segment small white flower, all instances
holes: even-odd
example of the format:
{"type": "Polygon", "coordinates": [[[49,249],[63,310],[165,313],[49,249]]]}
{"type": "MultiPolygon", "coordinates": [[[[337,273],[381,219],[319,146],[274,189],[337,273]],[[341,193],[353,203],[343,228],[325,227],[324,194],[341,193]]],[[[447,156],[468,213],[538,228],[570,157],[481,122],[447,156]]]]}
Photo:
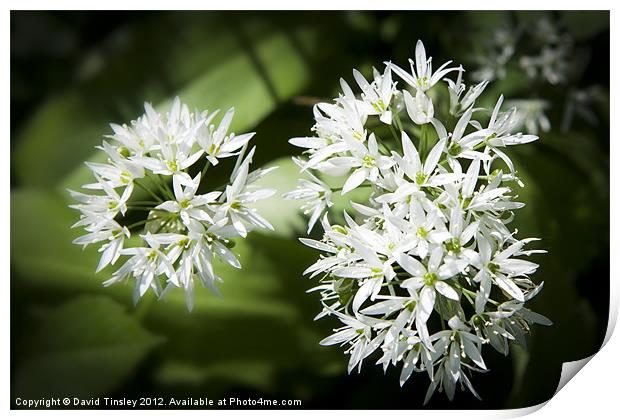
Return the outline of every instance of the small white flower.
{"type": "Polygon", "coordinates": [[[225,192],[220,199],[222,203],[214,217],[216,221],[225,218],[229,219],[233,227],[241,237],[246,237],[248,232],[254,227],[273,230],[273,226],[256,211],[251,205],[257,201],[271,197],[276,192],[274,189],[262,188],[257,189],[253,188],[252,184],[267,172],[263,172],[258,176],[252,176],[249,172],[249,166],[256,148],[252,148],[245,159],[241,162],[243,155],[239,155],[238,160],[241,164],[237,168],[232,174],[231,179],[231,184],[226,186],[225,192]]]}
{"type": "Polygon", "coordinates": [[[461,96],[466,89],[466,85],[462,82],[462,74],[465,70],[459,66],[457,80],[453,81],[449,79],[444,79],[448,85],[448,89],[450,97],[450,114],[454,116],[459,116],[469,109],[473,106],[477,98],[481,95],[488,84],[488,80],[485,80],[475,85],[469,87],[462,99],[461,96]]]}
{"type": "Polygon", "coordinates": [[[197,131],[197,142],[202,147],[206,154],[208,159],[213,165],[217,165],[220,159],[236,155],[241,148],[245,146],[255,133],[249,133],[238,135],[228,133],[234,114],[234,108],[230,108],[223,117],[217,129],[212,125],[210,125],[211,120],[215,117],[216,113],[209,115],[197,131]]]}
{"type": "MultiPolygon", "coordinates": [[[[298,187],[294,190],[284,194],[283,197],[288,199],[305,200],[305,203],[301,207],[305,215],[310,214],[308,225],[308,232],[309,234],[315,224],[328,208],[333,205],[331,198],[332,192],[330,187],[310,172],[306,172],[309,179],[299,179],[298,187]]],[[[293,160],[299,167],[303,167],[304,163],[301,159],[293,158],[293,160]]]]}
{"type": "MultiPolygon", "coordinates": [[[[381,123],[392,124],[392,113],[390,106],[394,90],[393,85],[390,68],[386,66],[383,76],[374,69],[374,80],[370,84],[359,71],[353,69],[353,74],[356,81],[362,91],[362,101],[357,101],[357,105],[361,108],[366,115],[379,115],[381,123]]],[[[355,96],[350,88],[345,81],[341,79],[341,85],[343,88],[345,100],[346,99],[355,101],[355,96]]]]}
{"type": "Polygon", "coordinates": [[[201,221],[213,223],[213,219],[209,213],[213,211],[207,205],[214,203],[221,194],[221,192],[217,191],[202,195],[195,195],[198,189],[201,181],[201,173],[199,172],[193,180],[184,188],[179,178],[173,176],[173,190],[176,201],[167,201],[155,207],[155,209],[164,210],[171,213],[179,213],[184,224],[189,227],[191,218],[201,221]]]}
{"type": "Polygon", "coordinates": [[[392,159],[386,156],[380,154],[374,134],[371,134],[368,140],[368,148],[358,141],[346,139],[347,145],[349,146],[352,156],[346,157],[333,157],[328,162],[337,167],[354,168],[354,170],[348,178],[342,189],[342,193],[345,194],[362,184],[365,180],[376,181],[379,176],[380,170],[384,170],[390,168],[394,163],[392,159]]]}
{"type": "Polygon", "coordinates": [[[412,121],[418,125],[427,124],[433,120],[434,112],[433,104],[429,97],[422,91],[418,90],[414,99],[408,91],[403,91],[403,96],[405,103],[407,112],[412,121]]]}
{"type": "Polygon", "coordinates": [[[410,59],[411,74],[391,63],[388,66],[404,80],[405,82],[414,87],[419,91],[425,92],[431,88],[449,73],[459,68],[446,68],[452,61],[446,62],[433,73],[432,68],[432,57],[427,58],[425,49],[422,42],[419,39],[416,44],[415,53],[415,62],[410,59]]]}
{"type": "Polygon", "coordinates": [[[93,232],[76,238],[72,243],[85,246],[87,245],[106,241],[98,250],[103,253],[96,269],[97,273],[110,264],[114,264],[120,256],[124,246],[124,239],[130,237],[130,232],[126,227],[122,226],[113,220],[106,220],[103,224],[94,229],[93,232]]]}

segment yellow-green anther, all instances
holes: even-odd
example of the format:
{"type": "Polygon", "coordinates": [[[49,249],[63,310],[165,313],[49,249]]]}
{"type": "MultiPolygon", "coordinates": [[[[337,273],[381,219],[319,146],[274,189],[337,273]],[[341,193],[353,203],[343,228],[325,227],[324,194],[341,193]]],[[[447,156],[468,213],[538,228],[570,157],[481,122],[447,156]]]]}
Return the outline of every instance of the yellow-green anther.
{"type": "Polygon", "coordinates": [[[416,183],[418,184],[422,184],[426,181],[427,177],[427,175],[426,174],[422,172],[418,172],[416,175],[416,183]]]}
{"type": "Polygon", "coordinates": [[[347,233],[347,229],[346,228],[339,225],[333,225],[332,228],[333,231],[340,233],[344,235],[348,234],[347,233]]]}
{"type": "Polygon", "coordinates": [[[130,156],[131,155],[130,151],[127,147],[123,146],[122,146],[118,148],[118,152],[122,157],[126,158],[130,156]]]}
{"type": "Polygon", "coordinates": [[[385,111],[386,107],[384,103],[380,98],[378,101],[374,102],[371,104],[376,111],[381,113],[381,112],[385,111]]]}
{"type": "Polygon", "coordinates": [[[447,241],[446,244],[446,248],[448,251],[455,252],[459,252],[461,249],[461,241],[457,238],[453,238],[447,241]]]}
{"type": "Polygon", "coordinates": [[[455,252],[455,253],[460,251],[461,246],[460,241],[458,238],[452,238],[446,242],[446,247],[447,251],[455,252]]]}
{"type": "Polygon", "coordinates": [[[492,273],[496,273],[499,271],[500,267],[497,263],[491,262],[490,261],[487,265],[488,270],[492,273]]]}
{"type": "Polygon", "coordinates": [[[132,179],[132,178],[131,174],[127,171],[122,171],[120,175],[120,179],[122,183],[126,184],[130,182],[132,179]]]}
{"type": "Polygon", "coordinates": [[[460,154],[462,150],[462,147],[458,144],[453,142],[448,148],[448,153],[453,156],[456,156],[460,154]]]}
{"type": "Polygon", "coordinates": [[[167,165],[170,171],[175,172],[177,172],[178,168],[178,166],[176,160],[171,160],[167,162],[167,165]]]}
{"type": "Polygon", "coordinates": [[[367,156],[364,156],[362,165],[367,168],[370,168],[374,167],[375,163],[375,158],[369,155],[365,155],[367,156]]]}
{"type": "Polygon", "coordinates": [[[438,279],[437,275],[434,273],[427,273],[429,272],[425,273],[423,277],[424,283],[425,285],[430,286],[434,284],[438,279]]]}
{"type": "Polygon", "coordinates": [[[493,139],[497,137],[497,133],[493,133],[485,137],[485,141],[488,141],[493,139]]]}

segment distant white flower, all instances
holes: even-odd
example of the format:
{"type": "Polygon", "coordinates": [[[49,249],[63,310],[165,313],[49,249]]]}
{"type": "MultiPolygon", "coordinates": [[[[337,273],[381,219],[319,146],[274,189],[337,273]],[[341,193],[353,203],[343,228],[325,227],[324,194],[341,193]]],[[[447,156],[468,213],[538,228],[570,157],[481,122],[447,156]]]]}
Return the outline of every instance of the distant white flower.
{"type": "MultiPolygon", "coordinates": [[[[516,115],[514,119],[517,125],[534,134],[549,131],[552,123],[545,114],[550,105],[545,99],[535,94],[542,88],[556,90],[560,96],[564,95],[567,103],[561,127],[563,131],[567,131],[574,112],[574,93],[580,89],[569,85],[575,82],[573,59],[575,55],[575,39],[565,28],[561,28],[555,21],[546,17],[541,17],[520,28],[508,26],[497,29],[485,35],[485,42],[481,51],[473,57],[478,66],[472,77],[480,81],[505,78],[508,68],[517,69],[522,74],[526,75],[529,83],[537,86],[528,90],[532,93],[527,97],[510,100],[508,105],[516,107],[516,115]]],[[[582,106],[579,112],[591,125],[597,122],[590,106],[582,106]]],[[[459,91],[457,82],[454,86],[450,85],[451,111],[459,91]]]]}
{"type": "Polygon", "coordinates": [[[591,125],[595,126],[599,123],[599,119],[594,111],[596,108],[596,102],[602,99],[602,92],[599,86],[593,86],[583,89],[575,89],[569,92],[566,102],[561,128],[565,132],[569,130],[573,122],[574,117],[578,116],[591,125]]]}
{"type": "Polygon", "coordinates": [[[509,108],[516,108],[516,121],[515,126],[519,129],[524,128],[527,132],[536,134],[540,131],[547,132],[552,128],[549,120],[544,111],[549,108],[549,104],[543,100],[534,99],[530,100],[521,99],[519,100],[514,100],[506,101],[506,106],[509,108]]]}
{"type": "Polygon", "coordinates": [[[157,113],[150,104],[145,104],[145,114],[127,125],[112,125],[114,133],[99,147],[108,158],[106,163],[87,163],[97,182],[82,186],[101,193],[92,194],[70,191],[77,203],[70,206],[81,212],[80,220],[73,227],[83,227],[87,233],[75,239],[74,243],[85,246],[99,242],[101,257],[97,271],[114,264],[123,256],[128,256],[122,265],[104,285],[109,285],[131,278],[135,281],[134,298],[136,302],[151,288],[160,298],[174,288],[184,288],[188,308],[193,307],[194,277],[217,294],[216,284],[222,280],[214,271],[213,262],[216,258],[236,268],[241,268],[238,259],[230,249],[235,238],[246,236],[248,231],[256,227],[271,228],[270,224],[254,210],[253,203],[274,194],[272,189],[254,188],[252,184],[273,168],[248,173],[254,148],[243,161],[243,152],[254,133],[236,135],[227,133],[234,113],[232,109],[225,114],[216,130],[211,124],[218,112],[193,112],[176,97],[168,113],[157,113]],[[217,164],[220,159],[239,155],[229,184],[211,192],[199,193],[209,164],[217,164]],[[145,246],[125,248],[126,238],[141,237],[145,246]],[[206,156],[202,171],[192,169],[206,156]]]}

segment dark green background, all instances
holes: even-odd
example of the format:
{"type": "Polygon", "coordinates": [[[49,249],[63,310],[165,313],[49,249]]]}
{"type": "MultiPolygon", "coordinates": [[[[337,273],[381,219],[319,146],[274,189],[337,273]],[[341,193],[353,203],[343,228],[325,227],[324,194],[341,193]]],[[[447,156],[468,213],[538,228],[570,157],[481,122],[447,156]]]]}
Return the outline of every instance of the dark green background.
{"type": "MultiPolygon", "coordinates": [[[[403,64],[412,56],[416,39],[422,39],[437,65],[450,58],[472,70],[471,59],[491,30],[506,21],[526,26],[539,17],[540,12],[303,12],[292,13],[134,12],[11,12],[11,399],[62,396],[300,398],[304,408],[420,408],[429,379],[417,374],[401,389],[398,384],[399,370],[389,369],[387,375],[369,359],[361,374],[346,375],[346,360],[340,349],[320,347],[317,342],[338,325],[334,319],[311,320],[320,308],[317,296],[304,293],[315,284],[300,274],[317,256],[295,239],[304,233],[304,221],[291,201],[272,200],[261,209],[276,227],[276,234],[254,233],[237,246],[244,270],[223,269],[223,300],[199,288],[193,313],[187,313],[181,293],[159,302],[150,296],[133,307],[129,286],[101,287],[111,270],[95,275],[96,246],[83,251],[70,243],[80,232],[68,228],[79,216],[68,208],[67,188],[77,188],[89,178],[83,162],[93,158],[94,148],[109,131],[108,122],[127,122],[141,113],[145,99],[162,108],[178,93],[183,101],[201,109],[236,107],[234,131],[256,131],[256,166],[277,160],[281,168],[266,180],[283,192],[295,186],[296,170],[287,157],[300,152],[286,142],[290,137],[308,134],[313,121],[310,103],[316,98],[329,99],[336,94],[340,75],[350,80],[353,66],[367,72],[387,59],[403,64]]],[[[499,92],[512,99],[540,95],[552,103],[549,115],[554,128],[536,143],[510,149],[527,187],[518,192],[527,205],[515,219],[521,236],[537,236],[549,254],[535,258],[542,265],[534,280],[546,285],[531,307],[555,321],[553,327],[534,327],[528,353],[517,350],[508,359],[487,348],[483,355],[491,371],[472,378],[483,402],[462,391],[451,404],[443,395],[435,395],[428,408],[492,408],[528,406],[548,399],[556,388],[562,362],[590,356],[601,344],[609,314],[609,12],[547,12],[548,16],[576,39],[571,86],[602,86],[603,97],[593,108],[600,122],[594,127],[577,120],[568,134],[558,131],[567,88],[531,84],[517,67],[510,68],[507,78],[490,86],[481,102],[490,106],[499,92]]],[[[226,177],[226,166],[213,171],[214,186],[226,177]]]]}

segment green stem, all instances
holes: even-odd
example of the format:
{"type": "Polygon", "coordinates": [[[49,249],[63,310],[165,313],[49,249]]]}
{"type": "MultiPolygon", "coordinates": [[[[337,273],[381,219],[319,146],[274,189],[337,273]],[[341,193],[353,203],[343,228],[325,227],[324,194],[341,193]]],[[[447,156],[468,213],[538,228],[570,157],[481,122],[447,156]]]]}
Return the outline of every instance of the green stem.
{"type": "Polygon", "coordinates": [[[210,166],[211,162],[208,160],[207,160],[203,169],[201,173],[201,183],[204,178],[210,166]]]}
{"type": "MultiPolygon", "coordinates": [[[[460,289],[463,293],[467,294],[474,298],[476,297],[476,293],[465,288],[461,286],[460,289]]],[[[486,300],[494,305],[498,306],[499,304],[498,302],[491,299],[488,299],[486,300]]]]}
{"type": "MultiPolygon", "coordinates": [[[[343,186],[340,187],[332,188],[332,192],[335,192],[342,191],[343,187],[343,186]]],[[[355,188],[372,187],[372,185],[370,184],[362,184],[355,188]]]]}
{"type": "Polygon", "coordinates": [[[395,112],[393,115],[394,118],[396,122],[397,126],[401,133],[404,131],[403,126],[398,113],[395,112]]]}
{"type": "MultiPolygon", "coordinates": [[[[486,146],[485,142],[483,142],[472,148],[472,151],[476,151],[486,146]]],[[[442,165],[446,163],[447,163],[447,159],[442,159],[444,160],[440,161],[438,165],[442,165]]]]}
{"type": "Polygon", "coordinates": [[[162,203],[159,201],[133,201],[129,203],[133,205],[135,205],[133,204],[140,206],[140,205],[149,206],[155,206],[162,203]]]}
{"type": "Polygon", "coordinates": [[[428,124],[424,124],[421,126],[420,139],[419,145],[418,149],[421,159],[425,158],[429,150],[428,137],[428,124]]]}
{"type": "Polygon", "coordinates": [[[390,125],[389,127],[392,134],[396,141],[396,144],[400,144],[398,143],[402,141],[401,140],[398,136],[395,129],[394,129],[393,125],[390,125]]]}
{"type": "Polygon", "coordinates": [[[127,205],[128,209],[135,210],[147,210],[149,211],[153,209],[153,206],[149,206],[131,205],[127,205]]]}
{"type": "Polygon", "coordinates": [[[162,194],[172,200],[175,201],[175,197],[172,191],[169,186],[162,177],[158,174],[156,174],[156,179],[153,180],[162,194]]]}
{"type": "Polygon", "coordinates": [[[136,179],[135,178],[134,182],[137,186],[141,188],[151,195],[155,200],[160,203],[164,201],[163,199],[156,194],[150,189],[144,185],[136,179]]]}
{"type": "Polygon", "coordinates": [[[132,229],[132,228],[146,224],[148,221],[148,219],[144,220],[142,220],[132,224],[128,226],[127,225],[127,229],[132,229]]]}

